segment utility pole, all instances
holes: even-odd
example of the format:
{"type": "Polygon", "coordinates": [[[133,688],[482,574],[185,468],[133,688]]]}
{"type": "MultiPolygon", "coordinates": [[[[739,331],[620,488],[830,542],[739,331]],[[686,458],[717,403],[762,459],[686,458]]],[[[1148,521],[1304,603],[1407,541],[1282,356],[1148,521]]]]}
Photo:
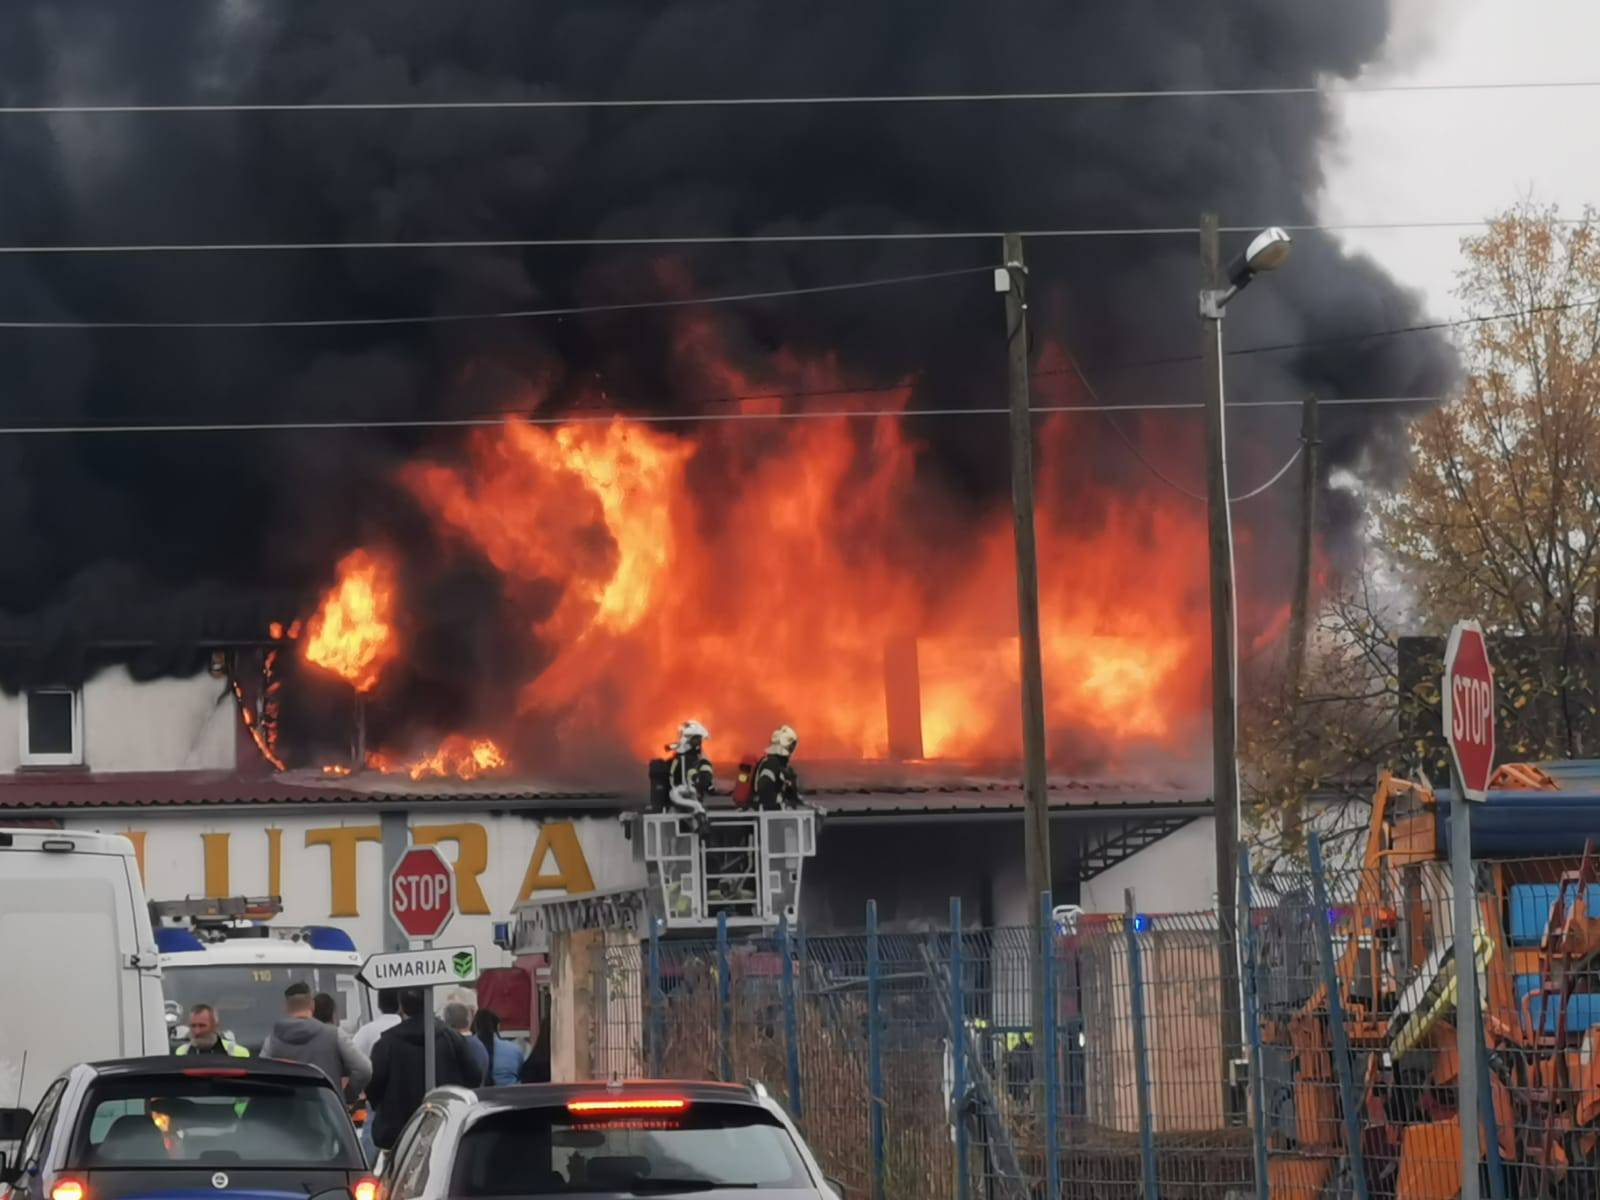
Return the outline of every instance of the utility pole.
{"type": "Polygon", "coordinates": [[[1213,792],[1217,893],[1218,955],[1225,1110],[1233,1119],[1241,1115],[1243,1090],[1238,1085],[1236,1064],[1242,1059],[1242,1013],[1237,948],[1237,908],[1235,887],[1239,833],[1234,570],[1226,454],[1221,309],[1203,302],[1223,287],[1218,216],[1208,212],[1201,217],[1200,232],[1207,487],[1212,662],[1213,792]]]}
{"type": "Polygon", "coordinates": [[[1318,400],[1314,394],[1308,394],[1303,401],[1301,432],[1302,458],[1301,489],[1296,569],[1290,614],[1286,696],[1291,708],[1291,743],[1294,760],[1291,780],[1294,791],[1283,819],[1283,832],[1290,843],[1299,842],[1304,819],[1305,797],[1300,793],[1301,779],[1299,765],[1305,740],[1302,734],[1300,705],[1308,635],[1307,630],[1312,568],[1320,444],[1318,436],[1318,400]]]}
{"type": "MultiPolygon", "coordinates": [[[[1021,235],[1009,234],[1004,237],[1002,269],[996,273],[996,289],[1004,289],[1008,356],[1010,449],[1016,555],[1025,805],[1024,809],[1026,884],[1036,938],[1042,934],[1040,896],[1051,888],[1048,794],[1033,477],[1027,279],[1021,235]]],[[[1032,1029],[1035,1060],[1043,1054],[1043,979],[1035,979],[1032,1029]]]]}

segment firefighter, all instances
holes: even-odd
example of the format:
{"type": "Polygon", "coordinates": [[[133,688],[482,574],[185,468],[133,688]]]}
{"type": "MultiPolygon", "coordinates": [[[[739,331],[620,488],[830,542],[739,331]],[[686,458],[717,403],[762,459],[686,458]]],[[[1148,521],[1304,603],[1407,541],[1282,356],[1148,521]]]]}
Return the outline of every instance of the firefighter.
{"type": "Polygon", "coordinates": [[[769,747],[756,764],[754,775],[754,807],[761,810],[773,810],[798,807],[801,803],[797,776],[790,762],[798,743],[797,733],[786,723],[774,731],[769,747]]]}
{"type": "Polygon", "coordinates": [[[670,757],[650,763],[651,807],[660,812],[676,810],[695,817],[697,822],[703,822],[705,810],[704,799],[712,790],[714,781],[713,766],[703,751],[703,743],[710,735],[704,725],[691,719],[680,726],[676,742],[666,745],[670,757]]]}

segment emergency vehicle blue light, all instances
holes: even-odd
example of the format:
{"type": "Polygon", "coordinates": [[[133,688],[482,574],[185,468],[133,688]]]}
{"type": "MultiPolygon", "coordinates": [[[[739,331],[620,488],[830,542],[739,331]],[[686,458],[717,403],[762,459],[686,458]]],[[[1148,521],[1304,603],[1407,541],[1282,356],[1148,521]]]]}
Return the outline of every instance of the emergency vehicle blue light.
{"type": "Polygon", "coordinates": [[[335,927],[325,926],[308,926],[305,931],[307,944],[314,950],[342,951],[355,952],[356,946],[348,933],[335,927]]]}
{"type": "Polygon", "coordinates": [[[1140,913],[1133,916],[1133,928],[1136,933],[1144,933],[1149,931],[1152,927],[1153,923],[1151,917],[1147,914],[1140,913]]]}
{"type": "Polygon", "coordinates": [[[158,928],[153,932],[158,951],[162,953],[172,953],[198,951],[204,950],[204,945],[192,930],[180,928],[158,928]]]}

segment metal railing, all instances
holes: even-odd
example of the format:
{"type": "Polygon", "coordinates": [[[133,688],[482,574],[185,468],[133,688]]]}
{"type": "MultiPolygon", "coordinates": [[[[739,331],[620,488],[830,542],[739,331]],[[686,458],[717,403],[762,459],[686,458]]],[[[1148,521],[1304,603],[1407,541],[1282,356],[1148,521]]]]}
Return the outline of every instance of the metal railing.
{"type": "MultiPolygon", "coordinates": [[[[1224,1046],[1216,913],[1082,915],[1039,936],[1027,928],[967,929],[956,901],[946,930],[911,933],[881,929],[869,903],[862,933],[809,937],[787,926],[754,936],[650,940],[598,952],[593,1060],[597,1074],[759,1080],[788,1107],[826,1168],[853,1200],[1031,1200],[1345,1195],[1367,1198],[1455,1195],[1460,1181],[1448,868],[1440,862],[1394,862],[1370,871],[1246,880],[1240,946],[1247,1073],[1234,1070],[1224,1046]],[[1035,1045],[1034,1006],[1041,1003],[1041,1045],[1035,1045]]],[[[1574,860],[1478,864],[1479,957],[1484,1013],[1483,1196],[1600,1196],[1600,935],[1587,922],[1600,897],[1574,860]]]]}

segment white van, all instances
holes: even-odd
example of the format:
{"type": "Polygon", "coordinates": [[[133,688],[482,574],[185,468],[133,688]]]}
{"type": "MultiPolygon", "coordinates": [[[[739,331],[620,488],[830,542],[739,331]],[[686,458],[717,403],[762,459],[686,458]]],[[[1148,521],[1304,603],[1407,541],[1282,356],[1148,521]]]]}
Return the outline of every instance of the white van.
{"type": "Polygon", "coordinates": [[[121,836],[71,831],[0,828],[0,1142],[8,1141],[21,1110],[33,1110],[48,1084],[74,1063],[119,1057],[167,1053],[168,1045],[158,956],[133,845],[121,836]]]}

